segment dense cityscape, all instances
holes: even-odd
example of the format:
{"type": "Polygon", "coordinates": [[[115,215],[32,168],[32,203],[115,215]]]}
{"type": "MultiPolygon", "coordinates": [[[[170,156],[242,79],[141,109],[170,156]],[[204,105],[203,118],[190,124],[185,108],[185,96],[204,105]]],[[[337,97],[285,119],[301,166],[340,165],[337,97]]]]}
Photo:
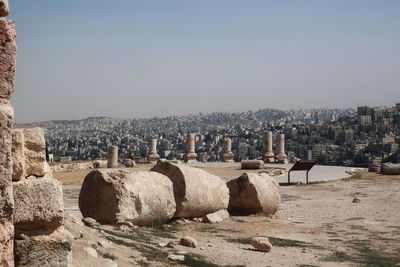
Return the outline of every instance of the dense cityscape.
{"type": "Polygon", "coordinates": [[[195,133],[197,161],[220,161],[220,155],[223,148],[223,137],[232,138],[232,151],[235,155],[234,160],[253,159],[262,157],[263,149],[263,136],[266,131],[285,134],[286,142],[285,150],[289,158],[314,159],[318,164],[333,165],[362,166],[389,161],[399,162],[400,122],[400,103],[393,107],[376,108],[364,106],[357,109],[321,109],[284,111],[273,109],[265,109],[254,112],[230,113],[217,113],[145,119],[118,119],[102,117],[95,117],[72,121],[50,121],[21,126],[38,126],[46,129],[47,152],[53,155],[55,161],[107,159],[107,146],[118,145],[121,159],[128,158],[137,160],[144,159],[148,153],[148,141],[152,138],[158,138],[157,151],[162,158],[181,160],[185,151],[185,141],[186,133],[195,133]]]}

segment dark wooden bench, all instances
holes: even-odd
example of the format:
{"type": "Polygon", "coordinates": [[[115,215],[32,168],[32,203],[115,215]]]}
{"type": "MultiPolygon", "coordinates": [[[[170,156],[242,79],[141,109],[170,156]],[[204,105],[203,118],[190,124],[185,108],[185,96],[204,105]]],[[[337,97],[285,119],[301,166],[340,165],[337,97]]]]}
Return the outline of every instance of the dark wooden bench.
{"type": "Polygon", "coordinates": [[[290,172],[293,171],[306,171],[306,182],[308,185],[308,174],[311,169],[315,164],[315,161],[300,160],[295,163],[289,171],[288,174],[288,184],[290,184],[290,172]]]}

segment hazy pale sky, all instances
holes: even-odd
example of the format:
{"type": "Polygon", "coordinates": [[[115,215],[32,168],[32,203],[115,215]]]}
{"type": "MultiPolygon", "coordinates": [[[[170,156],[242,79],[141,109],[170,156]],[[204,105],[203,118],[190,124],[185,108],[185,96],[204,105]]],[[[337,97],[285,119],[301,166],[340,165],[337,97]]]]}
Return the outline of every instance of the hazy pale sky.
{"type": "Polygon", "coordinates": [[[8,17],[16,21],[18,50],[16,90],[13,97],[17,123],[54,119],[78,119],[90,116],[105,116],[131,118],[188,114],[202,112],[255,110],[261,108],[289,109],[294,108],[355,107],[359,105],[393,105],[400,100],[400,1],[314,0],[273,1],[263,0],[203,0],[199,1],[177,0],[128,0],[106,1],[101,0],[61,1],[48,0],[32,1],[10,0],[12,14],[8,17]]]}

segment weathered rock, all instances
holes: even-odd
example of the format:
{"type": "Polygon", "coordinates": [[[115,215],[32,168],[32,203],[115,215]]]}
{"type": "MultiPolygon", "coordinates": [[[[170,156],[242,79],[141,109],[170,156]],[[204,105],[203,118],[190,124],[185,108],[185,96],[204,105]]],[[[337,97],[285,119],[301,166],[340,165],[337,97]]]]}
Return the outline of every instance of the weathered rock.
{"type": "Polygon", "coordinates": [[[133,160],[129,159],[125,159],[124,162],[124,166],[128,168],[131,168],[136,166],[135,162],[133,160]]]}
{"type": "Polygon", "coordinates": [[[59,181],[52,179],[42,178],[40,179],[26,180],[13,183],[15,208],[14,215],[14,221],[16,234],[28,232],[30,234],[35,231],[51,231],[63,225],[63,198],[62,185],[59,181]]]}
{"type": "Polygon", "coordinates": [[[28,129],[13,129],[13,142],[12,149],[13,171],[13,180],[18,181],[26,178],[30,176],[39,177],[43,177],[47,174],[50,178],[52,172],[46,161],[45,150],[45,140],[43,130],[40,128],[30,128],[28,129]]]}
{"type": "Polygon", "coordinates": [[[368,171],[368,172],[372,172],[379,173],[381,172],[381,165],[379,164],[371,164],[370,166],[369,164],[368,171]]]}
{"type": "MultiPolygon", "coordinates": [[[[11,128],[13,123],[13,117],[14,113],[11,105],[7,104],[0,104],[0,266],[14,266],[13,255],[13,244],[14,228],[12,218],[14,205],[13,200],[12,181],[12,167],[11,158],[12,136],[11,128]]],[[[0,21],[0,37],[2,34],[3,27],[0,21]]],[[[3,77],[3,73],[0,70],[0,77],[3,77]]],[[[0,58],[3,56],[0,53],[0,58]]],[[[2,64],[0,59],[0,65],[2,64]]],[[[0,46],[2,46],[1,41],[0,46]]]]}
{"type": "Polygon", "coordinates": [[[96,169],[101,168],[101,163],[98,161],[94,161],[93,164],[93,168],[96,169]]]}
{"type": "Polygon", "coordinates": [[[194,238],[189,236],[186,236],[180,239],[180,245],[190,247],[196,248],[197,244],[197,242],[194,238]]]}
{"type": "Polygon", "coordinates": [[[94,227],[94,226],[98,225],[97,221],[92,218],[88,217],[86,217],[82,219],[83,224],[89,227],[94,227]]]}
{"type": "Polygon", "coordinates": [[[98,257],[98,253],[97,252],[94,248],[90,247],[86,247],[85,249],[84,247],[84,251],[90,256],[96,258],[98,257]]]}
{"type": "Polygon", "coordinates": [[[228,210],[231,215],[243,215],[258,214],[268,216],[275,214],[279,207],[280,203],[279,184],[271,177],[265,173],[255,174],[257,173],[243,173],[240,177],[229,181],[227,184],[230,192],[230,196],[228,210]]]}
{"type": "Polygon", "coordinates": [[[185,260],[185,256],[184,255],[168,254],[168,259],[169,259],[173,261],[183,261],[185,260]]]}
{"type": "Polygon", "coordinates": [[[0,17],[3,17],[8,16],[9,12],[9,9],[8,0],[0,0],[0,17]]]}
{"type": "Polygon", "coordinates": [[[50,235],[28,236],[23,235],[21,239],[15,239],[15,260],[16,266],[22,266],[26,267],[37,266],[58,266],[67,267],[71,266],[72,256],[72,237],[66,230],[60,229],[50,235]]]}
{"type": "MultiPolygon", "coordinates": [[[[0,99],[10,99],[11,95],[14,90],[15,81],[16,59],[16,38],[15,25],[13,21],[8,20],[4,18],[0,18],[0,46],[1,50],[0,57],[0,99]]],[[[3,15],[5,8],[1,7],[1,3],[5,3],[4,0],[0,0],[0,13],[2,9],[3,9],[3,15]]]]}
{"type": "Polygon", "coordinates": [[[241,168],[244,169],[259,169],[264,168],[264,162],[261,160],[242,160],[241,163],[241,168]]]}
{"type": "Polygon", "coordinates": [[[31,128],[27,129],[23,129],[25,150],[26,170],[26,175],[32,175],[38,177],[43,177],[48,172],[46,171],[47,165],[45,151],[45,140],[44,136],[43,129],[39,128],[31,128]]]}
{"type": "Polygon", "coordinates": [[[79,197],[79,207],[84,217],[90,217],[102,223],[116,224],[116,222],[130,222],[135,225],[142,226],[159,225],[165,223],[173,216],[176,207],[173,192],[172,183],[167,177],[161,174],[153,172],[144,172],[127,169],[118,169],[114,170],[106,169],[92,171],[85,177],[79,197]]]}
{"type": "Polygon", "coordinates": [[[352,203],[360,203],[361,201],[358,197],[354,197],[352,201],[352,203]]]}
{"type": "Polygon", "coordinates": [[[250,243],[256,250],[264,252],[270,252],[272,248],[272,246],[267,237],[253,237],[250,239],[250,243]]]}
{"type": "Polygon", "coordinates": [[[219,211],[209,214],[206,215],[204,219],[204,222],[209,223],[217,223],[225,220],[229,218],[229,214],[227,210],[219,210],[219,211]]]}
{"type": "Polygon", "coordinates": [[[208,214],[222,209],[226,209],[229,201],[229,194],[228,189],[223,181],[218,177],[200,169],[191,167],[181,164],[176,164],[164,161],[160,161],[150,170],[166,175],[173,182],[174,195],[176,203],[176,212],[174,217],[190,218],[197,217],[202,217],[208,214]]]}
{"type": "Polygon", "coordinates": [[[400,163],[395,164],[393,163],[383,163],[381,167],[381,173],[385,175],[400,175],[400,163]]]}

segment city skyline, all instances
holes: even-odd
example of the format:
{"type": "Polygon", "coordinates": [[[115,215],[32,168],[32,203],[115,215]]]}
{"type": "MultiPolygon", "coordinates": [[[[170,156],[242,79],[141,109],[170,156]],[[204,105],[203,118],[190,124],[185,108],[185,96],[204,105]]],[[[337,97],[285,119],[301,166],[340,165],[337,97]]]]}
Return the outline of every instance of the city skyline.
{"type": "Polygon", "coordinates": [[[18,52],[15,94],[12,99],[18,123],[58,119],[76,119],[94,116],[133,118],[219,112],[239,112],[269,107],[278,109],[317,108],[354,108],[361,105],[376,106],[390,106],[400,98],[400,21],[399,17],[400,3],[396,1],[354,1],[207,1],[197,2],[173,1],[120,1],[116,4],[108,1],[56,2],[45,0],[39,5],[15,1],[10,3],[13,13],[8,17],[15,20],[18,33],[18,52]]]}

